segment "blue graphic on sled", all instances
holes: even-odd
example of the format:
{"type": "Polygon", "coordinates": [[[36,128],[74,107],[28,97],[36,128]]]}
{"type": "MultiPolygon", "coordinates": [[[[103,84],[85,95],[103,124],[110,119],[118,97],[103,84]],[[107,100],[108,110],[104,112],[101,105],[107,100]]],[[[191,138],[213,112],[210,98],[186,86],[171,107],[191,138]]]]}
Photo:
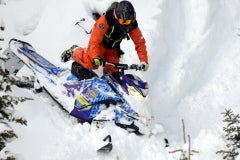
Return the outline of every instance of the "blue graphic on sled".
{"type": "MultiPolygon", "coordinates": [[[[104,107],[109,107],[110,104],[117,105],[124,111],[130,114],[137,114],[134,110],[133,111],[127,101],[117,92],[113,90],[117,88],[112,88],[112,86],[110,86],[108,81],[104,78],[94,78],[92,79],[81,82],[71,84],[67,83],[64,84],[67,90],[67,95],[70,97],[76,97],[74,105],[74,109],[72,110],[70,114],[81,119],[85,121],[90,121],[99,114],[104,107]],[[80,94],[77,93],[82,93],[80,94]]],[[[123,117],[125,113],[121,111],[116,111],[115,114],[115,122],[116,122],[121,118],[123,117]]],[[[132,121],[133,119],[129,117],[128,116],[128,121],[132,121]]]]}
{"type": "Polygon", "coordinates": [[[20,47],[19,47],[18,51],[23,54],[32,61],[36,64],[42,68],[43,68],[50,74],[54,74],[56,75],[63,71],[65,71],[65,69],[58,67],[57,67],[41,56],[37,53],[36,52],[30,45],[23,43],[25,44],[20,47]]]}

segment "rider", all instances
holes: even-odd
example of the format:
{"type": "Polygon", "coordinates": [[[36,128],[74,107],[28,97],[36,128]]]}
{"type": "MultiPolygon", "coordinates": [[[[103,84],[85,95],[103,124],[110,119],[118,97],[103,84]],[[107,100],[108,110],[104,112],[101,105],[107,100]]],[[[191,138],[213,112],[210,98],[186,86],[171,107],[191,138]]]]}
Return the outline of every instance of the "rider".
{"type": "MultiPolygon", "coordinates": [[[[121,41],[125,38],[129,39],[129,35],[133,41],[135,45],[135,49],[138,55],[140,62],[140,67],[145,71],[147,71],[149,67],[148,63],[147,48],[146,50],[145,40],[138,26],[136,18],[136,13],[134,8],[132,4],[128,1],[125,0],[120,2],[114,2],[107,12],[98,18],[93,26],[88,48],[86,49],[79,47],[74,46],[67,50],[63,52],[61,58],[63,62],[68,61],[71,57],[75,61],[72,68],[72,72],[76,74],[82,74],[83,72],[79,73],[79,69],[77,72],[73,70],[73,68],[82,68],[86,71],[87,70],[97,69],[98,67],[103,65],[103,62],[119,63],[120,59],[120,56],[125,53],[120,49],[120,45],[121,41]]],[[[113,74],[117,73],[117,69],[110,65],[105,64],[104,67],[104,73],[109,73],[113,74]]]]}

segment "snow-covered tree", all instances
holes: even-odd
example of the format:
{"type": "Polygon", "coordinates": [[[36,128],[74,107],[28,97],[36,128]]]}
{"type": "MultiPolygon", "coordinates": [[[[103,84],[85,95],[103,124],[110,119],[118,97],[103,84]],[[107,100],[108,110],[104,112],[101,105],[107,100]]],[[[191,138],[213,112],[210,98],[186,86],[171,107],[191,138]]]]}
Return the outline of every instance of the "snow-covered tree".
{"type": "Polygon", "coordinates": [[[221,150],[216,153],[221,154],[222,154],[223,158],[223,159],[230,160],[235,160],[239,154],[240,146],[240,115],[238,114],[234,114],[232,110],[230,109],[225,109],[225,112],[221,114],[223,114],[225,119],[223,121],[226,125],[223,129],[225,133],[225,137],[227,142],[226,146],[226,150],[221,150]]]}
{"type": "MultiPolygon", "coordinates": [[[[11,87],[12,85],[16,84],[17,81],[6,73],[0,66],[0,151],[5,147],[5,143],[9,141],[10,139],[17,138],[17,136],[12,128],[10,123],[17,123],[23,125],[27,125],[27,121],[21,117],[18,116],[15,111],[14,106],[19,103],[20,103],[30,99],[29,98],[23,97],[15,97],[10,93],[12,92],[11,87]]],[[[12,158],[14,157],[7,157],[7,159],[12,158]]]]}

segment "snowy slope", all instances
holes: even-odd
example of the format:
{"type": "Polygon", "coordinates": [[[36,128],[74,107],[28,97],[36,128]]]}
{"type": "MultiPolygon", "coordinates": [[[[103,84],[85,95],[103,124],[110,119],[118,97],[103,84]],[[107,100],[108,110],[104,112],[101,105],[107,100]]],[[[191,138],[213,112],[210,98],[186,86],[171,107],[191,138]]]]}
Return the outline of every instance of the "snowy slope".
{"type": "MultiPolygon", "coordinates": [[[[230,108],[236,113],[240,113],[240,89],[240,39],[238,35],[240,31],[240,1],[216,0],[150,0],[146,3],[135,0],[131,0],[136,9],[138,22],[146,39],[149,53],[150,69],[147,73],[136,73],[149,82],[150,86],[150,95],[146,101],[134,101],[137,106],[137,110],[146,115],[153,115],[156,121],[162,125],[164,132],[158,135],[150,137],[139,137],[132,134],[128,134],[122,129],[110,126],[114,149],[109,155],[100,155],[95,152],[101,141],[101,134],[94,133],[88,124],[81,125],[76,123],[75,119],[70,117],[59,109],[56,105],[50,105],[49,101],[41,96],[32,95],[29,91],[16,88],[14,93],[33,97],[35,100],[18,105],[16,110],[28,119],[28,126],[15,126],[19,138],[7,144],[6,150],[12,151],[18,159],[27,160],[35,159],[40,160],[48,160],[102,159],[142,159],[175,160],[179,159],[179,153],[171,154],[167,153],[183,146],[181,123],[181,119],[185,120],[186,130],[191,136],[193,148],[201,153],[194,155],[192,159],[199,160],[218,160],[222,159],[220,155],[216,155],[215,152],[224,148],[222,114],[225,108],[230,108]],[[171,145],[169,148],[164,148],[163,137],[167,135],[171,145]]],[[[0,6],[0,15],[6,24],[6,31],[0,33],[5,39],[16,38],[24,40],[32,44],[40,54],[58,66],[70,67],[70,62],[65,64],[61,63],[59,57],[63,50],[75,43],[86,48],[89,36],[81,28],[73,24],[82,18],[88,18],[84,25],[89,29],[93,23],[90,14],[91,9],[103,12],[110,2],[109,0],[64,0],[60,1],[54,0],[43,0],[36,2],[29,0],[8,0],[6,6],[0,6]]],[[[127,53],[122,61],[128,63],[138,62],[132,42],[125,40],[123,50],[127,53]]],[[[7,47],[7,42],[0,42],[2,47],[7,47]]],[[[108,131],[102,130],[102,134],[108,131]]]]}

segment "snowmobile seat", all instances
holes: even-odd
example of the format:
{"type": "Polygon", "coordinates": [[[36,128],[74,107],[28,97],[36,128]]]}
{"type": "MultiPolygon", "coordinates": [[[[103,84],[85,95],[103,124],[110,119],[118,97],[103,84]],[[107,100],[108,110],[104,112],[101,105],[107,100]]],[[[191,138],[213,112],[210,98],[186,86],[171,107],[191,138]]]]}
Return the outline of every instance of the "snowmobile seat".
{"type": "Polygon", "coordinates": [[[85,68],[80,64],[76,62],[73,62],[72,65],[71,69],[71,73],[76,76],[79,80],[80,81],[86,79],[90,79],[94,77],[98,77],[98,75],[92,71],[85,68]]]}

